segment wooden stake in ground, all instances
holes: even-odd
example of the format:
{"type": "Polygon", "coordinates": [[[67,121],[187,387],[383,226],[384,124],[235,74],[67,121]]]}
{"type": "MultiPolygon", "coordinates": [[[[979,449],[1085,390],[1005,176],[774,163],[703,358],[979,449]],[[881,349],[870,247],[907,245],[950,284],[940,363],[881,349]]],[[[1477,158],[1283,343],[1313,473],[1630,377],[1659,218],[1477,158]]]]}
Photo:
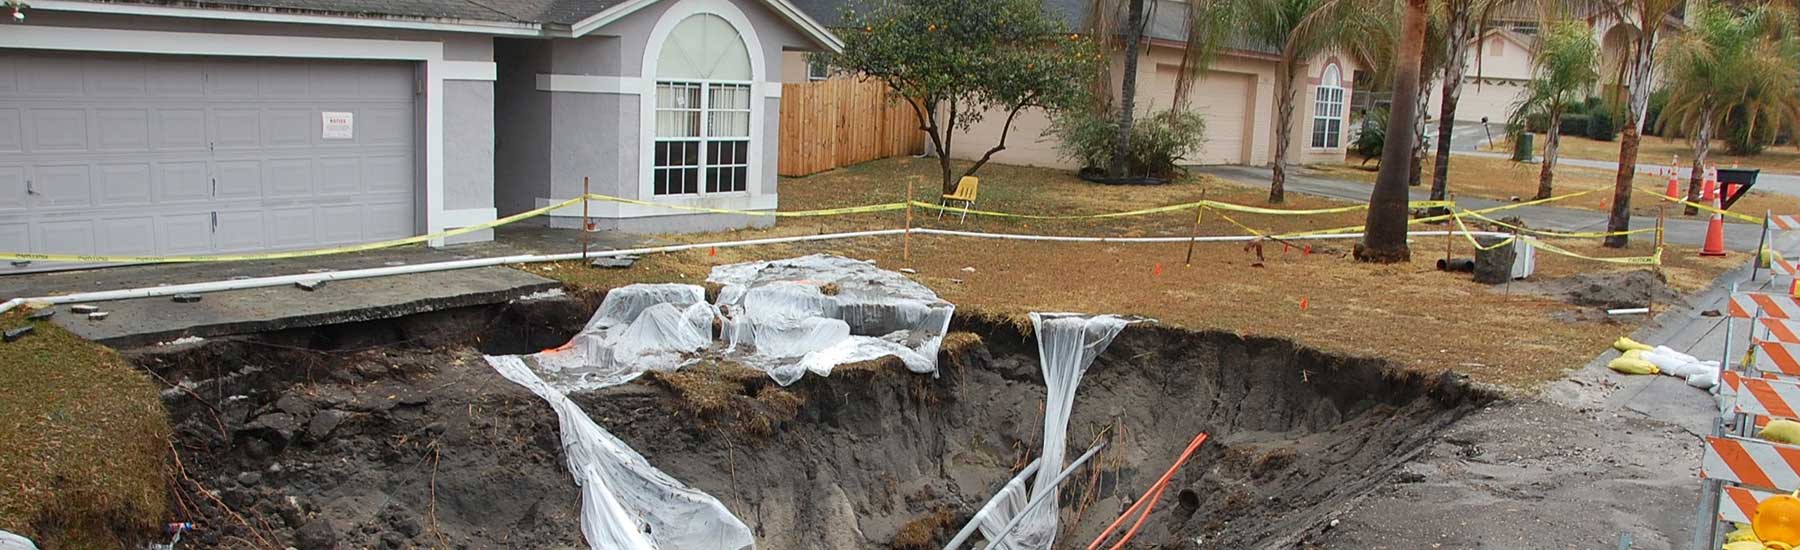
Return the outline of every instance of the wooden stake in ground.
{"type": "Polygon", "coordinates": [[[589,243],[589,232],[591,228],[589,213],[590,193],[590,178],[584,175],[583,182],[583,220],[580,233],[580,241],[582,249],[582,254],[581,258],[584,263],[588,261],[589,243]]]}
{"type": "Polygon", "coordinates": [[[914,184],[909,181],[907,189],[905,220],[905,225],[903,233],[903,260],[910,261],[910,237],[911,223],[913,216],[913,209],[912,205],[914,194],[914,184]]]}
{"type": "MultiPolygon", "coordinates": [[[[1451,258],[1454,234],[1454,227],[1457,221],[1456,215],[1453,210],[1450,214],[1452,218],[1446,222],[1446,245],[1444,261],[1446,267],[1449,265],[1451,258]]],[[[1454,203],[1454,194],[1452,193],[1447,195],[1449,201],[1454,203]]]]}
{"type": "Polygon", "coordinates": [[[1197,205],[1196,210],[1196,216],[1186,254],[1186,259],[1183,265],[1191,266],[1192,257],[1197,239],[1200,231],[1200,227],[1205,207],[1204,203],[1207,190],[1203,188],[1200,197],[1201,204],[1197,205]]]}

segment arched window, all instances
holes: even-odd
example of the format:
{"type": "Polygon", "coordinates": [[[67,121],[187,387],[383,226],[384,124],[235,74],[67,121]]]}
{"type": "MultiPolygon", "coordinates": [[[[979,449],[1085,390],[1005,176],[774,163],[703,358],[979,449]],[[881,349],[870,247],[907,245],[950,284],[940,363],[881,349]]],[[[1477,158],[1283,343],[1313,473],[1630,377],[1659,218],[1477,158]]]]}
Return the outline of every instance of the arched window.
{"type": "Polygon", "coordinates": [[[1312,122],[1312,134],[1311,147],[1316,148],[1337,148],[1341,146],[1341,133],[1345,107],[1345,91],[1342,85],[1340,71],[1337,65],[1333,64],[1327,66],[1318,86],[1315,91],[1315,105],[1312,122]]]}
{"type": "Polygon", "coordinates": [[[678,23],[662,45],[656,64],[655,133],[652,193],[657,196],[708,193],[743,192],[748,188],[752,68],[749,51],[736,29],[722,17],[705,13],[692,15],[678,23]]]}

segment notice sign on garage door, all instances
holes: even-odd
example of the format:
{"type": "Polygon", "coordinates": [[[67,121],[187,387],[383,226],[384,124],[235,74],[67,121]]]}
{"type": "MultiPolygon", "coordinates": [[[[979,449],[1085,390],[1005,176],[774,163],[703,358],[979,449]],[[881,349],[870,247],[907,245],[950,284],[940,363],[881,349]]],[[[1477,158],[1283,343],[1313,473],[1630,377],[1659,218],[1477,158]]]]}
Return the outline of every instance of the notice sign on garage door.
{"type": "Polygon", "coordinates": [[[353,139],[353,113],[347,112],[322,112],[323,126],[322,139],[353,139]]]}

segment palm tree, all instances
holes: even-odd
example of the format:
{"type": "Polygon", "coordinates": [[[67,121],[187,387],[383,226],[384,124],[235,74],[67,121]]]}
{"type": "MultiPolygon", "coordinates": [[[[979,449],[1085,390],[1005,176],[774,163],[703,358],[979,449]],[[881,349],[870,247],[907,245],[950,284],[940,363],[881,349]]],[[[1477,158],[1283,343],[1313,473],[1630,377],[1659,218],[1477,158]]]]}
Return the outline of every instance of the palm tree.
{"type": "MultiPolygon", "coordinates": [[[[1370,201],[1363,241],[1355,247],[1354,256],[1361,261],[1385,263],[1410,261],[1410,251],[1406,242],[1408,187],[1410,163],[1415,137],[1412,132],[1390,132],[1383,153],[1383,158],[1370,201]]],[[[1418,90],[1425,47],[1429,12],[1428,0],[1405,0],[1392,75],[1394,93],[1387,126],[1390,130],[1405,127],[1413,121],[1420,107],[1418,90]]]]}
{"type": "Polygon", "coordinates": [[[1347,18],[1339,17],[1319,18],[1320,23],[1301,28],[1302,21],[1325,4],[1327,0],[1243,0],[1242,11],[1245,15],[1244,30],[1248,38],[1270,44],[1283,44],[1277,69],[1275,97],[1276,129],[1268,203],[1281,203],[1285,201],[1284,191],[1297,91],[1297,81],[1304,62],[1337,43],[1345,34],[1347,18]]]}
{"type": "MultiPolygon", "coordinates": [[[[1693,166],[1687,191],[1688,201],[1698,201],[1710,143],[1715,131],[1726,124],[1736,108],[1745,116],[1744,123],[1753,125],[1759,120],[1790,121],[1800,96],[1795,89],[1800,56],[1796,55],[1791,32],[1784,32],[1786,20],[1766,7],[1752,7],[1739,13],[1716,2],[1702,1],[1691,6],[1690,29],[1663,45],[1664,65],[1669,99],[1659,121],[1660,129],[1688,136],[1694,145],[1693,166]]],[[[1689,206],[1688,214],[1697,210],[1689,206]]]]}
{"type": "Polygon", "coordinates": [[[1619,68],[1625,88],[1625,99],[1614,193],[1608,220],[1608,231],[1616,233],[1605,238],[1604,246],[1622,248],[1629,243],[1630,202],[1641,140],[1641,127],[1647,109],[1658,39],[1664,23],[1682,8],[1687,0],[1599,0],[1605,14],[1633,27],[1635,32],[1622,53],[1625,64],[1619,68]]]}
{"type": "MultiPolygon", "coordinates": [[[[1443,87],[1441,92],[1434,169],[1430,194],[1431,200],[1445,200],[1447,196],[1448,172],[1451,160],[1451,138],[1467,66],[1464,60],[1468,57],[1469,45],[1485,32],[1489,15],[1493,10],[1526,0],[1446,0],[1447,6],[1444,16],[1444,59],[1441,65],[1443,87]]],[[[1480,76],[1481,68],[1480,63],[1482,47],[1476,46],[1476,75],[1480,76]]]]}
{"type": "Polygon", "coordinates": [[[1560,124],[1567,107],[1583,100],[1587,92],[1598,79],[1598,47],[1587,24],[1571,21],[1561,21],[1552,25],[1537,43],[1533,58],[1535,74],[1524,97],[1514,106],[1508,125],[1520,133],[1527,132],[1527,119],[1542,115],[1547,121],[1547,134],[1543,162],[1540,170],[1538,190],[1534,199],[1550,198],[1560,139],[1560,124]]]}

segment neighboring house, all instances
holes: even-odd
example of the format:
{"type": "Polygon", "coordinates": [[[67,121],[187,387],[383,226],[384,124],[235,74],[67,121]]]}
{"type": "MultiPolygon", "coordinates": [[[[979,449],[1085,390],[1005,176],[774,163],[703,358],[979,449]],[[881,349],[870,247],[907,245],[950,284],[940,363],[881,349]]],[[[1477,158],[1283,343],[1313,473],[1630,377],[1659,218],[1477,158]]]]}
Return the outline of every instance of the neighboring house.
{"type": "MultiPolygon", "coordinates": [[[[213,254],[317,247],[374,241],[468,226],[580,195],[587,177],[594,192],[660,203],[769,211],[776,207],[775,161],[783,51],[836,48],[837,39],[785,0],[173,0],[118,1],[37,0],[30,3],[25,21],[0,25],[0,250],[108,256],[213,254]]],[[[597,226],[639,231],[700,230],[756,223],[744,216],[683,213],[643,206],[594,202],[597,226]]],[[[578,227],[579,206],[553,214],[553,225],[578,227]]],[[[491,239],[485,230],[455,241],[491,239]]]]}
{"type": "MultiPolygon", "coordinates": [[[[1206,121],[1205,142],[1199,155],[1188,163],[1264,165],[1270,162],[1275,138],[1274,103],[1279,47],[1240,42],[1225,49],[1191,87],[1183,107],[1203,115],[1206,121]]],[[[1346,134],[1354,75],[1360,67],[1346,56],[1326,54],[1311,60],[1302,68],[1298,82],[1289,151],[1290,164],[1343,162],[1350,135],[1346,134]]],[[[1137,103],[1139,111],[1166,110],[1174,106],[1175,90],[1183,56],[1188,3],[1176,0],[1153,0],[1148,10],[1147,44],[1140,53],[1137,103]]],[[[993,157],[993,162],[1061,168],[1078,168],[1057,152],[1055,138],[1043,134],[1050,126],[1050,117],[1039,109],[1020,113],[1007,137],[1007,149],[993,157]]],[[[998,140],[1005,116],[988,116],[953,141],[952,155],[958,158],[977,159],[998,140]]],[[[1071,29],[1084,28],[1088,3],[1082,0],[1046,0],[1046,8],[1063,17],[1071,29]]],[[[841,24],[839,11],[846,0],[798,0],[814,18],[833,26],[841,24]]],[[[1114,53],[1112,63],[1115,92],[1122,80],[1123,50],[1114,53]]],[[[795,68],[782,75],[785,82],[803,82],[806,75],[795,68]]],[[[790,53],[788,67],[804,63],[804,54],[790,53]]]]}
{"type": "MultiPolygon", "coordinates": [[[[1464,60],[1465,66],[1464,83],[1458,103],[1456,117],[1458,121],[1479,122],[1485,117],[1490,123],[1500,125],[1507,121],[1514,107],[1526,93],[1533,74],[1534,52],[1538,27],[1537,5],[1532,3],[1515,3],[1492,15],[1488,29],[1470,45],[1464,60]]],[[[1601,82],[1610,85],[1618,82],[1621,55],[1628,51],[1636,30],[1635,26],[1609,15],[1583,17],[1593,30],[1595,40],[1599,43],[1602,59],[1600,70],[1601,82]]],[[[1434,118],[1441,112],[1443,82],[1439,79],[1432,86],[1427,113],[1434,118]]],[[[1678,18],[1671,17],[1664,20],[1663,33],[1680,32],[1682,26],[1678,18]]],[[[1660,77],[1653,74],[1654,86],[1660,87],[1660,77]]]]}

